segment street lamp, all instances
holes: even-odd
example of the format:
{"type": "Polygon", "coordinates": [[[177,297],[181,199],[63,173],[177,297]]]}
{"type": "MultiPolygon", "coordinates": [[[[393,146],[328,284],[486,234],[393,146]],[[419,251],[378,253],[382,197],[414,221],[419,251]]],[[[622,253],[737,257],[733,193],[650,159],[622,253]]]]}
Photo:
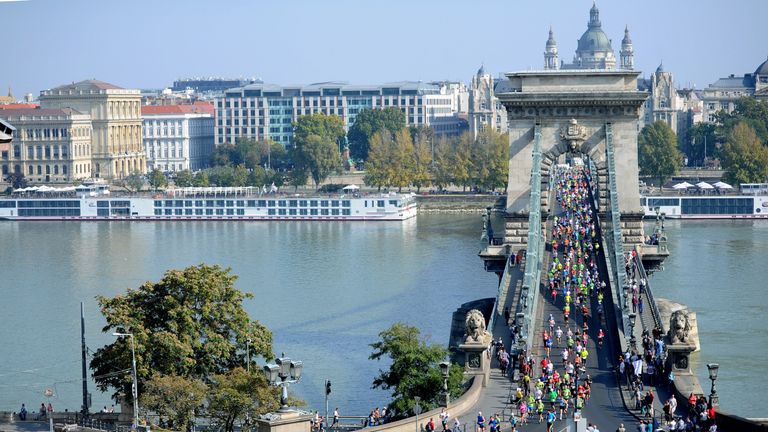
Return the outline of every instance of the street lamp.
{"type": "Polygon", "coordinates": [[[263,369],[267,378],[271,385],[282,386],[281,401],[281,406],[278,412],[289,412],[288,401],[288,395],[287,388],[289,384],[299,383],[303,366],[303,361],[290,360],[283,352],[280,357],[275,360],[276,364],[271,364],[265,365],[263,369]]]}
{"type": "Polygon", "coordinates": [[[711,389],[709,399],[709,401],[712,406],[719,406],[719,399],[716,392],[716,387],[715,382],[717,378],[718,374],[719,364],[715,363],[710,363],[706,365],[708,369],[709,373],[709,378],[711,381],[711,389]]]}
{"type": "Polygon", "coordinates": [[[634,329],[636,322],[636,314],[634,313],[630,313],[629,315],[630,333],[631,331],[630,343],[632,350],[636,350],[636,339],[634,329]]]}
{"type": "Polygon", "coordinates": [[[121,337],[130,337],[131,344],[132,362],[132,375],[133,379],[132,388],[133,405],[134,417],[134,424],[137,429],[139,425],[138,406],[138,391],[137,372],[136,365],[135,348],[134,335],[131,333],[119,333],[115,332],[112,336],[121,337]]]}
{"type": "Polygon", "coordinates": [[[450,369],[451,364],[446,361],[442,361],[439,365],[443,378],[443,394],[441,400],[442,404],[441,405],[448,408],[450,401],[450,396],[448,388],[448,380],[450,369]]]}

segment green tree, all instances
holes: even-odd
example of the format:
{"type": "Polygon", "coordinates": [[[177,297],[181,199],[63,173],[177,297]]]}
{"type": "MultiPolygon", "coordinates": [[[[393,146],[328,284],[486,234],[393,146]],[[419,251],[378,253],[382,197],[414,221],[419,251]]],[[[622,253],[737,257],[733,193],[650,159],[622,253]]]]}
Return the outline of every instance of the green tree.
{"type": "Polygon", "coordinates": [[[233,175],[232,177],[233,181],[231,186],[241,187],[247,185],[248,181],[249,172],[243,164],[236,166],[233,171],[233,175]]]}
{"type": "Polygon", "coordinates": [[[235,152],[235,145],[227,143],[216,146],[211,156],[211,166],[215,167],[218,166],[228,166],[232,165],[233,161],[233,157],[235,152]]]}
{"type": "MultiPolygon", "coordinates": [[[[231,432],[239,425],[240,430],[255,430],[254,421],[258,416],[275,411],[280,407],[280,389],[269,385],[262,371],[249,372],[240,367],[226,373],[214,375],[211,379],[208,401],[207,413],[218,427],[226,432],[231,432]]],[[[289,395],[288,405],[298,407],[305,406],[306,402],[289,395]]]]}
{"type": "Polygon", "coordinates": [[[148,180],[151,187],[156,191],[160,188],[162,188],[168,185],[168,181],[164,173],[158,169],[153,169],[149,175],[148,180]]]}
{"type": "Polygon", "coordinates": [[[347,135],[350,149],[351,157],[357,160],[367,161],[368,157],[370,141],[374,134],[384,129],[393,134],[402,129],[406,126],[405,114],[399,108],[393,107],[389,107],[382,109],[364,109],[359,112],[347,135]]]}
{"type": "MultiPolygon", "coordinates": [[[[243,308],[243,301],[253,296],[234,287],[237,276],[232,275],[229,269],[202,264],[184,269],[167,271],[159,282],[147,282],[139,287],[113,297],[97,296],[98,303],[106,321],[103,331],[108,333],[117,332],[134,334],[135,348],[140,394],[144,393],[143,383],[154,375],[175,375],[190,379],[206,379],[215,374],[224,373],[244,363],[246,343],[249,339],[251,356],[272,357],[272,334],[266,327],[250,318],[243,308]]],[[[113,388],[115,397],[118,393],[130,394],[130,374],[118,373],[131,369],[131,348],[129,338],[118,338],[114,342],[98,349],[93,355],[90,366],[98,388],[103,392],[113,388]]]]}
{"type": "Polygon", "coordinates": [[[301,140],[295,140],[296,145],[294,149],[294,159],[295,169],[304,170],[310,174],[317,188],[321,182],[325,180],[331,173],[341,169],[341,158],[336,143],[327,136],[322,136],[312,134],[301,140]]]}
{"type": "Polygon", "coordinates": [[[689,160],[689,165],[696,166],[703,166],[705,161],[705,156],[711,158],[717,155],[716,151],[718,142],[716,132],[717,126],[712,123],[697,123],[687,130],[687,142],[683,143],[682,147],[682,151],[689,160]]]}
{"type": "Polygon", "coordinates": [[[433,184],[441,190],[453,183],[453,180],[451,166],[452,145],[448,138],[442,137],[435,142],[435,156],[432,168],[433,184]]]}
{"type": "Polygon", "coordinates": [[[307,182],[309,178],[309,172],[305,168],[301,167],[296,167],[292,170],[291,170],[288,176],[288,181],[291,186],[294,186],[294,191],[297,191],[298,187],[306,186],[307,182]]]}
{"type": "Polygon", "coordinates": [[[143,176],[138,172],[134,172],[123,178],[117,181],[117,184],[125,189],[130,192],[135,192],[140,191],[143,187],[145,182],[143,176]]]}
{"type": "MultiPolygon", "coordinates": [[[[380,370],[378,376],[374,379],[372,387],[391,391],[392,399],[388,407],[396,413],[397,418],[405,417],[414,405],[416,396],[421,398],[420,404],[425,411],[438,407],[438,397],[443,385],[443,378],[438,364],[447,358],[447,350],[438,344],[429,344],[421,338],[420,332],[417,328],[401,323],[395,323],[389,328],[379,333],[380,341],[370,344],[373,350],[369,358],[373,360],[388,358],[391,363],[387,371],[380,370]]],[[[462,368],[457,365],[452,365],[449,372],[448,386],[450,394],[454,397],[460,396],[463,377],[462,368]]]]}
{"type": "Polygon", "coordinates": [[[204,171],[200,171],[194,175],[193,184],[193,186],[198,187],[209,187],[210,185],[210,181],[209,177],[208,172],[204,171]]]}
{"type": "Polygon", "coordinates": [[[310,136],[314,135],[329,140],[338,146],[339,142],[345,135],[343,120],[338,116],[319,113],[309,115],[305,115],[298,117],[297,121],[293,123],[294,131],[294,145],[299,146],[307,142],[310,136]]]}
{"type": "Polygon", "coordinates": [[[678,172],[680,166],[682,161],[682,156],[677,146],[677,139],[675,134],[669,126],[663,121],[658,121],[651,124],[647,125],[641,130],[638,141],[638,154],[640,170],[641,174],[650,176],[659,180],[659,184],[661,185],[678,172]]]}
{"type": "Polygon", "coordinates": [[[267,184],[267,173],[265,169],[260,166],[256,166],[248,175],[247,184],[248,186],[261,187],[267,184]]]}
{"type": "Polygon", "coordinates": [[[186,431],[193,418],[194,412],[203,405],[208,388],[200,379],[191,379],[176,375],[158,376],[153,377],[146,382],[144,390],[140,397],[142,407],[158,414],[167,424],[167,429],[181,431],[186,431]]]}
{"type": "Polygon", "coordinates": [[[723,111],[718,112],[717,117],[717,122],[720,126],[719,133],[723,141],[728,139],[732,130],[740,123],[744,122],[752,128],[761,142],[768,142],[768,101],[759,101],[750,97],[745,97],[736,101],[734,109],[730,114],[723,111]]]}
{"type": "Polygon", "coordinates": [[[742,122],[733,127],[721,152],[722,156],[722,165],[726,172],[725,179],[736,185],[743,183],[762,183],[768,179],[768,149],[762,144],[753,128],[746,122],[742,122]]]}
{"type": "Polygon", "coordinates": [[[11,172],[6,176],[5,181],[9,183],[12,188],[16,189],[25,188],[27,184],[26,178],[22,172],[11,172]]]}
{"type": "Polygon", "coordinates": [[[275,170],[288,170],[292,164],[289,154],[283,145],[272,141],[268,140],[268,148],[265,147],[266,152],[263,153],[261,163],[262,166],[275,170]]]}
{"type": "Polygon", "coordinates": [[[189,170],[184,170],[177,172],[176,177],[174,181],[174,184],[179,187],[189,187],[193,186],[194,181],[194,177],[193,173],[189,170]]]}

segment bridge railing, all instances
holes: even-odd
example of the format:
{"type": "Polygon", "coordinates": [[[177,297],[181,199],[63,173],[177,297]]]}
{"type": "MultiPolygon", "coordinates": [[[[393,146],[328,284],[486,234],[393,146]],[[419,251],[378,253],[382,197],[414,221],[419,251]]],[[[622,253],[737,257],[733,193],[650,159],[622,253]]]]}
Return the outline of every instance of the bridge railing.
{"type": "Polygon", "coordinates": [[[634,263],[638,270],[638,274],[641,279],[645,281],[645,287],[646,303],[650,311],[654,321],[654,325],[660,328],[663,334],[666,333],[664,324],[661,318],[660,311],[654,297],[649,279],[643,265],[639,253],[634,258],[634,263]]]}
{"type": "Polygon", "coordinates": [[[534,331],[535,319],[539,293],[539,287],[541,276],[541,260],[543,249],[541,218],[541,169],[542,161],[540,124],[536,124],[534,128],[534,140],[531,177],[530,209],[528,225],[528,233],[525,269],[520,297],[516,310],[516,322],[519,329],[521,343],[526,345],[526,351],[530,348],[534,331]]]}
{"type": "Polygon", "coordinates": [[[610,211],[610,215],[609,219],[611,224],[610,249],[605,251],[611,262],[614,279],[617,283],[616,291],[618,296],[619,304],[621,311],[621,320],[622,330],[625,334],[629,327],[628,304],[625,291],[628,286],[625,271],[624,248],[621,229],[621,217],[619,204],[615,162],[615,149],[613,143],[612,123],[606,123],[605,127],[606,141],[606,151],[608,174],[608,187],[610,211]]]}

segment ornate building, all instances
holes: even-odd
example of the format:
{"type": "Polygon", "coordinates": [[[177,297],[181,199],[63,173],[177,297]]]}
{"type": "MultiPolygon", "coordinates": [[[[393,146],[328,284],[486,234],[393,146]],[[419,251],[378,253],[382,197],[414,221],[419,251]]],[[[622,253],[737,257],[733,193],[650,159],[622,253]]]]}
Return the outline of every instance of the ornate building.
{"type": "Polygon", "coordinates": [[[505,133],[507,130],[507,115],[506,110],[500,103],[498,99],[495,95],[495,83],[493,78],[490,74],[486,73],[482,65],[477,73],[472,79],[469,91],[469,106],[468,119],[471,135],[476,138],[478,134],[484,127],[489,127],[500,133],[505,133]]]}
{"type": "Polygon", "coordinates": [[[41,107],[55,109],[72,108],[82,113],[90,115],[93,129],[92,144],[93,158],[92,176],[102,178],[122,178],[134,172],[146,173],[146,160],[142,142],[141,95],[139,90],[125,89],[105,82],[94,80],[85,80],[41,92],[40,99],[41,107]]]}
{"type": "Polygon", "coordinates": [[[759,100],[768,100],[768,60],[764,60],[756,69],[753,74],[748,73],[741,76],[730,75],[729,77],[721,78],[703,90],[701,95],[704,105],[704,121],[714,122],[716,113],[721,110],[731,113],[735,107],[735,102],[742,97],[752,96],[759,100]]]}
{"type": "MultiPolygon", "coordinates": [[[[616,58],[611,44],[611,40],[602,29],[598,7],[593,2],[587,29],[578,40],[578,44],[572,64],[558,64],[558,52],[552,29],[550,29],[544,55],[545,70],[562,69],[588,69],[609,70],[616,69],[616,58]]],[[[634,51],[627,27],[622,42],[620,69],[632,70],[634,66],[634,51]]]]}

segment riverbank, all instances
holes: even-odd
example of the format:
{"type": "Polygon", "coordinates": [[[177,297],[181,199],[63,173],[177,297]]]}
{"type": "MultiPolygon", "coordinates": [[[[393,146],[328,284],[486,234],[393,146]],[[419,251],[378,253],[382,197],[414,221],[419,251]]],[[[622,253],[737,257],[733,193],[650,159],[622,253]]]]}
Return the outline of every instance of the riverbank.
{"type": "Polygon", "coordinates": [[[489,207],[494,208],[503,209],[507,198],[503,195],[479,194],[428,194],[415,196],[416,201],[419,205],[419,211],[426,213],[484,213],[489,207]]]}

